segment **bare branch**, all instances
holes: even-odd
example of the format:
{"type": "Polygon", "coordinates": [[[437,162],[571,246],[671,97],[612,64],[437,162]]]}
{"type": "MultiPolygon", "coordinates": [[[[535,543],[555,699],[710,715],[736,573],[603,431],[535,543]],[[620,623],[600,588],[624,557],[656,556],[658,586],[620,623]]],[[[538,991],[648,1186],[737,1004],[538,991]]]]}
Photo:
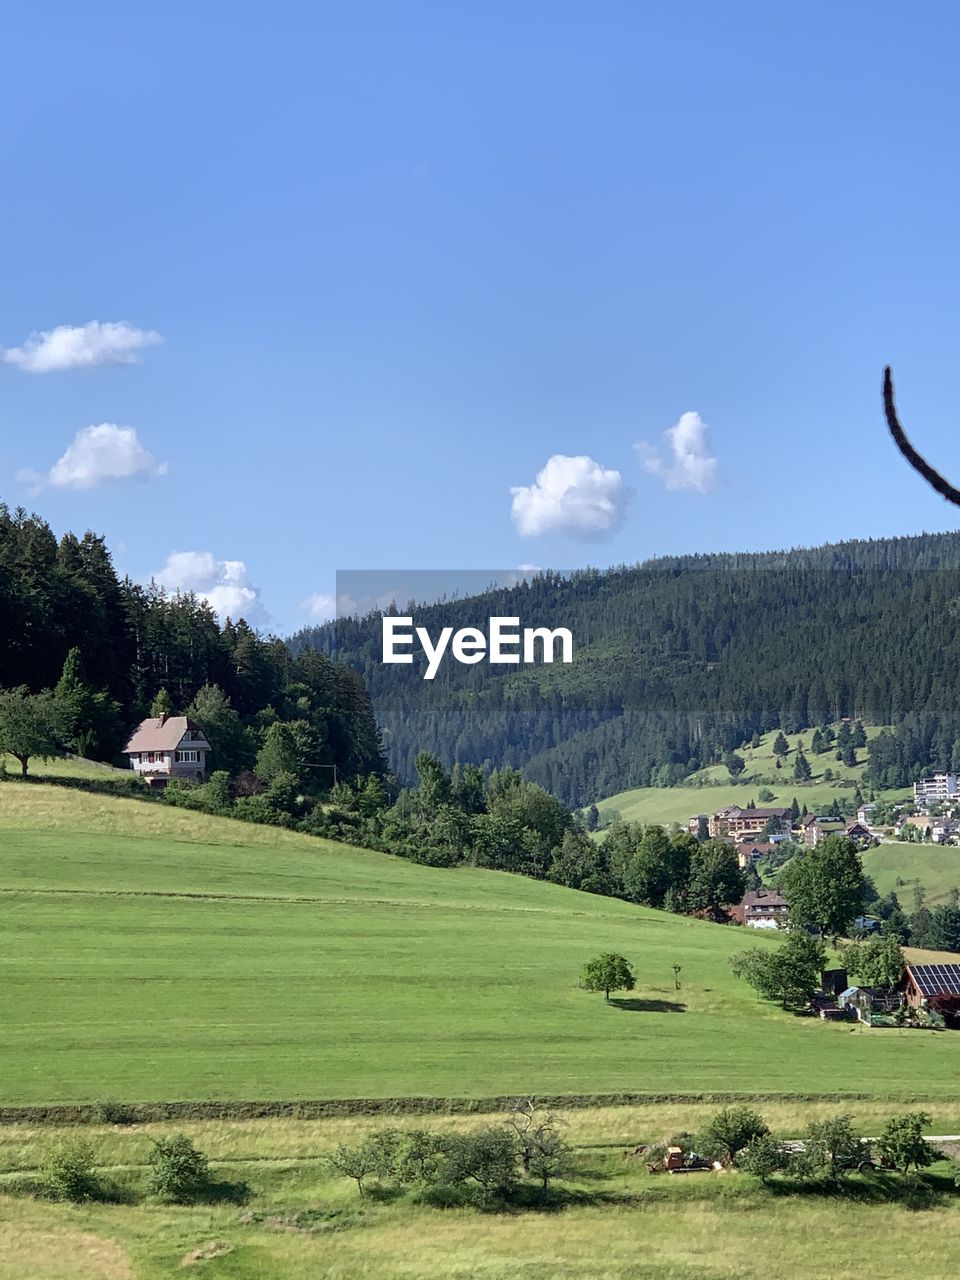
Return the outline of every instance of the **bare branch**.
{"type": "Polygon", "coordinates": [[[898,418],[894,398],[894,391],[891,367],[887,366],[884,371],[883,386],[883,396],[885,415],[890,432],[899,450],[909,463],[927,482],[932,488],[948,501],[960,507],[960,490],[956,489],[925,460],[909,441],[898,418]]]}

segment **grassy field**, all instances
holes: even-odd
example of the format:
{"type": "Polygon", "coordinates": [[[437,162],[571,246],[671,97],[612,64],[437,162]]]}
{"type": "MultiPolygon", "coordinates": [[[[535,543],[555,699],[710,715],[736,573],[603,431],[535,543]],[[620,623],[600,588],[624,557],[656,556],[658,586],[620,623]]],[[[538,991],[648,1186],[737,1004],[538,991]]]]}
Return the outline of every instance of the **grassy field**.
{"type": "MultiPolygon", "coordinates": [[[[685,824],[690,817],[699,813],[710,814],[730,805],[745,805],[751,800],[758,804],[789,805],[794,797],[811,811],[827,805],[839,795],[852,797],[857,785],[862,783],[865,751],[858,752],[859,763],[853,768],[835,760],[835,751],[815,756],[810,749],[812,730],[798,734],[786,735],[791,749],[781,770],[777,770],[772,748],[776,733],[764,734],[758,748],[746,746],[738,750],[746,762],[746,769],[739,782],[731,783],[726,766],[717,765],[698,771],[680,786],[660,788],[638,788],[621,792],[597,802],[603,820],[608,821],[618,815],[625,821],[685,824]],[[802,747],[813,770],[813,779],[806,784],[793,780],[793,760],[797,747],[802,747]],[[759,801],[758,792],[763,786],[774,793],[773,801],[759,801]],[[826,767],[833,771],[833,779],[825,782],[822,776],[826,767]]],[[[910,794],[907,789],[879,793],[882,798],[900,798],[910,794]]],[[[868,739],[880,732],[880,728],[872,726],[866,729],[868,739]]]]}
{"type": "MultiPolygon", "coordinates": [[[[17,1127],[0,1131],[0,1280],[149,1280],[188,1275],[246,1280],[607,1280],[768,1280],[774,1240],[776,1273],[791,1280],[827,1274],[839,1280],[899,1280],[908,1272],[944,1278],[960,1268],[960,1210],[948,1165],[936,1165],[922,1186],[910,1189],[896,1175],[854,1176],[842,1197],[818,1187],[790,1196],[733,1172],[678,1179],[647,1174],[642,1162],[625,1154],[639,1142],[663,1137],[678,1128],[697,1130],[710,1109],[644,1107],[570,1113],[566,1136],[575,1147],[576,1171],[562,1190],[561,1210],[484,1214],[472,1209],[436,1209],[378,1192],[375,1182],[361,1201],[353,1184],[329,1176],[321,1159],[340,1141],[356,1142],[370,1121],[279,1122],[182,1126],[211,1158],[217,1179],[247,1182],[252,1195],[245,1206],[170,1207],[151,1203],[60,1205],[12,1194],[36,1175],[37,1167],[68,1133],[17,1127]]],[[[85,1128],[104,1176],[128,1191],[141,1191],[149,1138],[169,1130],[85,1128]]],[[[808,1120],[826,1115],[831,1108],[771,1105],[763,1109],[768,1122],[783,1136],[800,1133],[808,1120]]],[[[888,1110],[866,1103],[852,1109],[862,1132],[876,1133],[888,1110]]],[[[933,1111],[933,1131],[956,1131],[960,1117],[956,1103],[933,1111]]],[[[470,1127],[497,1117],[431,1121],[436,1129],[470,1127]]]]}
{"type": "Polygon", "coordinates": [[[905,910],[913,910],[914,885],[920,884],[926,892],[927,906],[948,902],[952,888],[960,887],[960,848],[922,844],[890,842],[865,851],[863,859],[865,869],[874,881],[881,893],[896,892],[905,910]]]}
{"type": "MultiPolygon", "coordinates": [[[[89,780],[120,779],[133,780],[135,776],[132,770],[119,768],[78,757],[53,758],[47,761],[35,756],[29,760],[28,775],[41,778],[58,777],[74,779],[79,778],[89,780]]],[[[0,753],[0,771],[4,771],[10,776],[19,778],[21,771],[20,762],[11,756],[0,753]]]]}
{"type": "Polygon", "coordinates": [[[520,1092],[559,1094],[716,1091],[892,1094],[917,1091],[947,1097],[954,1093],[960,1039],[906,1031],[874,1032],[790,1017],[761,1002],[729,973],[728,956],[747,944],[776,945],[738,931],[491,871],[435,869],[278,830],[39,784],[0,785],[0,891],[2,895],[0,1100],[9,1104],[83,1102],[108,1093],[127,1100],[478,1097],[520,1092]],[[603,949],[620,951],[634,963],[640,981],[630,997],[612,1005],[577,988],[581,962],[603,949]],[[674,991],[673,963],[682,965],[682,991],[674,991]]]}

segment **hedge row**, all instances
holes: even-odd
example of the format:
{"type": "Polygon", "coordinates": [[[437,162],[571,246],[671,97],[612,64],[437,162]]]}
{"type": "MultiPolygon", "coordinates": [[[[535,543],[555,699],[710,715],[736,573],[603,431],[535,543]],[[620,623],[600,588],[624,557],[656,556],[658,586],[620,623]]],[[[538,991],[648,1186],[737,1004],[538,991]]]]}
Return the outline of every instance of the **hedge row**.
{"type": "MultiPolygon", "coordinates": [[[[484,1098],[406,1097],[402,1098],[247,1101],[176,1101],[141,1103],[112,1102],[112,1106],[123,1113],[124,1122],[141,1124],[176,1120],[319,1119],[334,1117],[375,1115],[492,1113],[511,1109],[518,1095],[502,1095],[484,1098]]],[[[704,1103],[711,1104],[829,1101],[841,1105],[846,1102],[869,1101],[916,1103],[941,1100],[922,1094],[882,1095],[854,1092],[838,1094],[806,1093],[707,1092],[703,1093],[636,1093],[561,1095],[535,1095],[540,1106],[557,1109],[574,1109],[639,1105],[704,1103]]],[[[0,1124],[43,1124],[60,1125],[100,1123],[104,1103],[0,1107],[0,1124]]]]}

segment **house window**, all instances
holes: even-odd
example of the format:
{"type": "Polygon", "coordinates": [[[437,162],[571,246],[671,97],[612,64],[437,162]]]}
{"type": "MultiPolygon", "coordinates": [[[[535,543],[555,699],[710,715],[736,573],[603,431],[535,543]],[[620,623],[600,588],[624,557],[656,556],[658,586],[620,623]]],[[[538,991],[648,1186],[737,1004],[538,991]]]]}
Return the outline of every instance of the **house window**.
{"type": "Polygon", "coordinates": [[[199,758],[197,750],[178,750],[176,753],[176,759],[178,763],[197,763],[199,758]]]}

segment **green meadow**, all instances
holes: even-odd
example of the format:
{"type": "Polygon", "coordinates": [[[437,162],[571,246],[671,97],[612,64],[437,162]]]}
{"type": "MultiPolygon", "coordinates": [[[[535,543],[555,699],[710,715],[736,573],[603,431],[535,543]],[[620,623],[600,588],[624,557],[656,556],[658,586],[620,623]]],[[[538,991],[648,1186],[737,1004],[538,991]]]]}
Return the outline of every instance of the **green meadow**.
{"type": "MultiPolygon", "coordinates": [[[[960,1265],[960,1213],[950,1165],[941,1162],[914,1184],[895,1174],[853,1176],[841,1195],[829,1187],[767,1187],[734,1171],[681,1178],[649,1174],[631,1149],[680,1128],[696,1130],[715,1108],[691,1105],[607,1108],[568,1113],[565,1135],[574,1148],[574,1167],[548,1207],[540,1208],[535,1192],[524,1209],[488,1214],[469,1208],[431,1208],[411,1193],[398,1198],[371,1178],[362,1199],[353,1183],[331,1176],[323,1160],[339,1142],[355,1143],[377,1123],[367,1119],[186,1123],[180,1126],[210,1158],[217,1181],[247,1183],[248,1203],[171,1206],[143,1200],[145,1164],[152,1138],[170,1131],[162,1126],[86,1127],[81,1131],[96,1153],[99,1174],[136,1203],[64,1205],[33,1198],[26,1193],[48,1153],[79,1131],[15,1126],[0,1129],[0,1280],[158,1280],[171,1276],[248,1280],[576,1280],[768,1280],[774,1248],[776,1275],[794,1278],[829,1275],[840,1280],[900,1280],[908,1271],[931,1277],[953,1276],[960,1265]]],[[[808,1122],[837,1112],[826,1104],[769,1104],[762,1108],[768,1123],[782,1136],[801,1133],[808,1122]]],[[[875,1134],[891,1109],[863,1103],[852,1108],[862,1133],[875,1134]]],[[[500,1122],[497,1115],[418,1120],[438,1131],[500,1122]]],[[[958,1107],[931,1108],[934,1132],[957,1131],[958,1107]]]]}
{"type": "Polygon", "coordinates": [[[0,788],[0,947],[1,1098],[7,1105],[87,1102],[104,1095],[138,1101],[433,1097],[480,1098],[510,1093],[580,1094],[701,1092],[923,1094],[948,1097],[956,1090],[957,1039],[908,1031],[874,1032],[791,1017],[761,1002],[729,973],[729,955],[747,944],[776,945],[772,939],[496,872],[430,868],[293,833],[36,783],[4,782],[0,788]],[[610,1005],[578,988],[578,969],[592,954],[621,951],[636,967],[638,989],[610,1005]],[[681,990],[675,990],[673,964],[681,965],[681,990]]]}
{"type": "Polygon", "coordinates": [[[122,1125],[0,1125],[0,1280],[150,1280],[189,1275],[229,1280],[767,1280],[773,1239],[778,1275],[899,1280],[907,1267],[944,1277],[960,1268],[960,1213],[950,1164],[940,1163],[915,1186],[889,1175],[855,1175],[842,1196],[824,1187],[765,1187],[735,1171],[680,1178],[651,1176],[631,1152],[638,1144],[700,1127],[717,1104],[682,1100],[679,1093],[757,1094],[767,1121],[783,1136],[798,1136],[811,1120],[850,1110],[864,1134],[872,1134],[911,1097],[925,1097],[933,1133],[960,1133],[955,1073],[960,1040],[948,1034],[867,1030],[791,1017],[758,1000],[729,973],[728,956],[745,944],[775,945],[775,940],[495,872],[434,869],[294,833],[46,783],[0,784],[0,1104],[88,1103],[106,1094],[123,1101],[468,1098],[524,1093],[574,1095],[649,1094],[649,1101],[627,1106],[576,1106],[562,1116],[575,1167],[550,1202],[496,1213],[431,1205],[372,1184],[364,1197],[325,1164],[332,1150],[386,1124],[458,1131],[501,1121],[497,1115],[229,1119],[122,1125]],[[176,1206],[152,1202],[144,1193],[151,1139],[182,1130],[209,1156],[216,1181],[247,1184],[247,1201],[176,1206]],[[40,1169],[62,1143],[81,1136],[92,1144],[99,1177],[113,1188],[114,1203],[59,1204],[33,1195],[40,1169]],[[638,988],[610,1005],[576,985],[581,962],[605,948],[621,951],[635,964],[638,988]]]}

